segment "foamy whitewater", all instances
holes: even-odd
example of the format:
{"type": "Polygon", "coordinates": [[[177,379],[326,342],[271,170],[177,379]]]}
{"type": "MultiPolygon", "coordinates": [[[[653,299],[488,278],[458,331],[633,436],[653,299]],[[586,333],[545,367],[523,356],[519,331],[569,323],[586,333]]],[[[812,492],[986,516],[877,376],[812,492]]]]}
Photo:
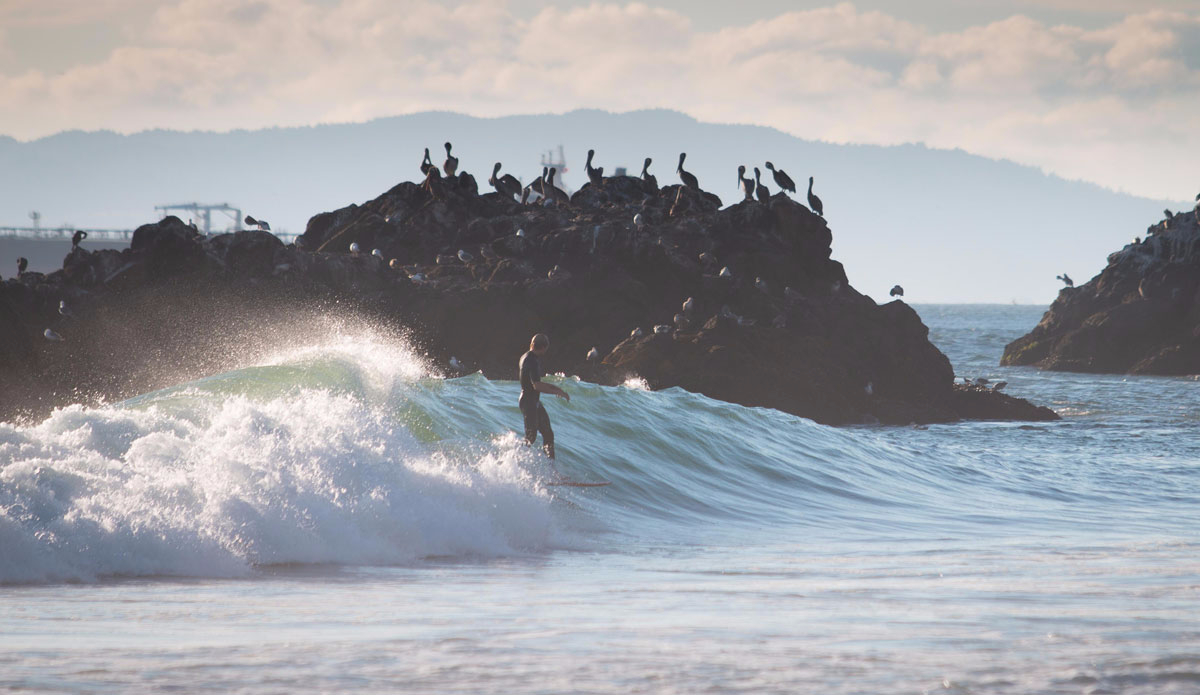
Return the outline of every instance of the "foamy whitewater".
{"type": "Polygon", "coordinates": [[[918,428],[831,428],[771,410],[739,407],[675,389],[651,393],[637,378],[612,389],[560,378],[573,400],[546,399],[559,442],[559,470],[577,480],[612,480],[608,488],[547,487],[556,474],[547,460],[518,441],[517,385],[473,375],[447,380],[402,342],[362,328],[278,352],[256,364],[98,408],[71,406],[33,425],[0,424],[0,690],[43,693],[229,692],[844,693],[1200,693],[1200,508],[1200,393],[1196,379],[1058,374],[995,366],[1005,343],[1037,324],[1041,307],[917,306],[960,376],[1007,380],[1008,392],[1054,407],[1065,419],[1056,423],[966,423],[918,428]]]}

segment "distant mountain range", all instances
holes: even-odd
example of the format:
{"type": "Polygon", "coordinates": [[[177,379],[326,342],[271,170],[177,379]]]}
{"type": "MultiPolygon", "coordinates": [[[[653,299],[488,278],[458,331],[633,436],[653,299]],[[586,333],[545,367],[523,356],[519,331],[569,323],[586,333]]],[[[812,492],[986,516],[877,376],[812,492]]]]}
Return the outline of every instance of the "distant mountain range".
{"type": "MultiPolygon", "coordinates": [[[[596,149],[596,164],[610,174],[620,165],[636,176],[648,155],[660,184],[675,183],[678,153],[688,152],[686,168],[728,205],[738,200],[737,165],[762,168],[765,185],[778,189],[763,165],[769,159],[796,181],[801,202],[811,174],[834,236],[834,257],[844,263],[853,286],[883,302],[890,287],[901,284],[911,302],[993,302],[1048,303],[1058,291],[1057,275],[1066,271],[1081,283],[1101,270],[1107,256],[1160,219],[1163,207],[1184,208],[1185,203],[1140,198],[1048,175],[1033,167],[919,145],[883,146],[831,144],[804,140],[767,127],[702,123],[674,111],[652,110],[618,114],[582,109],[561,115],[518,116],[488,119],[435,111],[362,123],[222,133],[151,131],[126,136],[110,132],[68,132],[26,143],[0,136],[0,226],[26,226],[32,209],[42,213],[42,225],[129,229],[157,219],[155,205],[191,202],[232,204],[282,230],[301,233],[311,215],[372,199],[401,180],[420,180],[419,164],[425,146],[439,165],[446,156],[441,143],[451,141],[461,169],[473,173],[483,189],[495,161],[525,182],[541,173],[540,156],[562,144],[568,164],[565,182],[572,189],[587,181],[583,169],[587,149],[596,149]]],[[[10,276],[16,255],[0,240],[0,274],[10,276]]]]}

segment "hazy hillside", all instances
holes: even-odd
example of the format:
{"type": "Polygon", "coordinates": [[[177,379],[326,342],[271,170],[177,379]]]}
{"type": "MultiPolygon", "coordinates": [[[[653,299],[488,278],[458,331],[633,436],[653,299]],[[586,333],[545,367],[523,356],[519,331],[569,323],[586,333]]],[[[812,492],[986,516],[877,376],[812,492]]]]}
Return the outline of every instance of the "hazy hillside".
{"type": "MultiPolygon", "coordinates": [[[[425,113],[356,124],[224,133],[145,132],[133,135],[70,132],[28,143],[0,137],[0,225],[26,225],[30,209],[42,212],[44,226],[132,227],[156,219],[154,205],[185,202],[229,202],[285,231],[302,232],[310,215],[373,198],[400,180],[417,180],[423,147],[430,147],[435,163],[444,160],[443,141],[452,140],[462,168],[474,174],[483,188],[495,160],[524,181],[540,173],[539,155],[563,144],[570,168],[564,179],[571,188],[582,184],[586,149],[597,149],[596,163],[611,173],[619,165],[637,174],[646,155],[655,158],[651,170],[662,183],[674,183],[678,152],[688,151],[687,169],[728,204],[737,201],[736,166],[761,167],[769,158],[797,181],[801,201],[808,176],[813,174],[834,234],[834,256],[845,264],[854,286],[882,301],[893,284],[902,283],[911,302],[1050,302],[1060,285],[1053,276],[1065,271],[1081,281],[1101,270],[1107,255],[1157,220],[1164,206],[1184,206],[1114,193],[1089,184],[1070,182],[1012,163],[920,146],[846,146],[801,140],[770,128],[702,123],[670,110],[619,114],[577,110],[568,114],[482,119],[447,113],[425,113]]],[[[0,242],[0,273],[9,276],[16,254],[0,242]]],[[[764,168],[764,184],[776,188],[764,168]]]]}

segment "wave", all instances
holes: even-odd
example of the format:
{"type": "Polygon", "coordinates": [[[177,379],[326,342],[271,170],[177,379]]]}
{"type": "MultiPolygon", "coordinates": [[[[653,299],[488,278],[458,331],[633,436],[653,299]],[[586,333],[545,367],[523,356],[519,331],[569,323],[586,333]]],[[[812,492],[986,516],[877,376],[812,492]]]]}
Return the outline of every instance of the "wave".
{"type": "MultiPolygon", "coordinates": [[[[544,553],[559,548],[603,548],[606,535],[684,543],[690,535],[800,528],[814,541],[846,527],[885,537],[927,527],[942,533],[960,526],[974,533],[1018,515],[1053,517],[1071,498],[989,448],[997,439],[972,450],[972,428],[957,430],[951,445],[934,430],[917,441],[893,434],[897,429],[830,428],[776,411],[736,406],[677,389],[651,392],[637,378],[615,388],[561,378],[573,399],[548,403],[558,441],[559,469],[519,440],[518,385],[473,375],[447,380],[404,343],[371,336],[344,335],[325,344],[271,354],[257,365],[182,384],[105,407],[68,406],[32,427],[0,423],[0,583],[89,582],[109,577],[156,576],[244,577],[279,564],[396,565],[441,558],[485,558],[544,553]],[[558,472],[578,480],[610,480],[612,486],[585,490],[545,486],[558,472]]],[[[1095,496],[1082,501],[1088,509],[1113,500],[1095,496]]]]}

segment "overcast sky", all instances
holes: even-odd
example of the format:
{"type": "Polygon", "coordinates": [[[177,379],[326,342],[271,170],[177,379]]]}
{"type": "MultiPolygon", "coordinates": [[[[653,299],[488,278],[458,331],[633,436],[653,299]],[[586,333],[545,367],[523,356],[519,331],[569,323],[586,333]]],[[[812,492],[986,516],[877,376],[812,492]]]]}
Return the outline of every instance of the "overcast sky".
{"type": "Polygon", "coordinates": [[[660,0],[631,4],[601,2],[373,0],[0,0],[0,132],[24,140],[68,129],[135,131],[153,128],[221,130],[350,121],[428,110],[453,110],[481,116],[566,111],[584,106],[619,111],[653,107],[674,108],[706,121],[763,124],[809,139],[880,144],[921,142],[1040,166],[1051,172],[1146,196],[1190,201],[1200,189],[1200,0],[919,0],[903,3],[863,0],[853,3],[759,0],[753,3],[660,0]]]}

